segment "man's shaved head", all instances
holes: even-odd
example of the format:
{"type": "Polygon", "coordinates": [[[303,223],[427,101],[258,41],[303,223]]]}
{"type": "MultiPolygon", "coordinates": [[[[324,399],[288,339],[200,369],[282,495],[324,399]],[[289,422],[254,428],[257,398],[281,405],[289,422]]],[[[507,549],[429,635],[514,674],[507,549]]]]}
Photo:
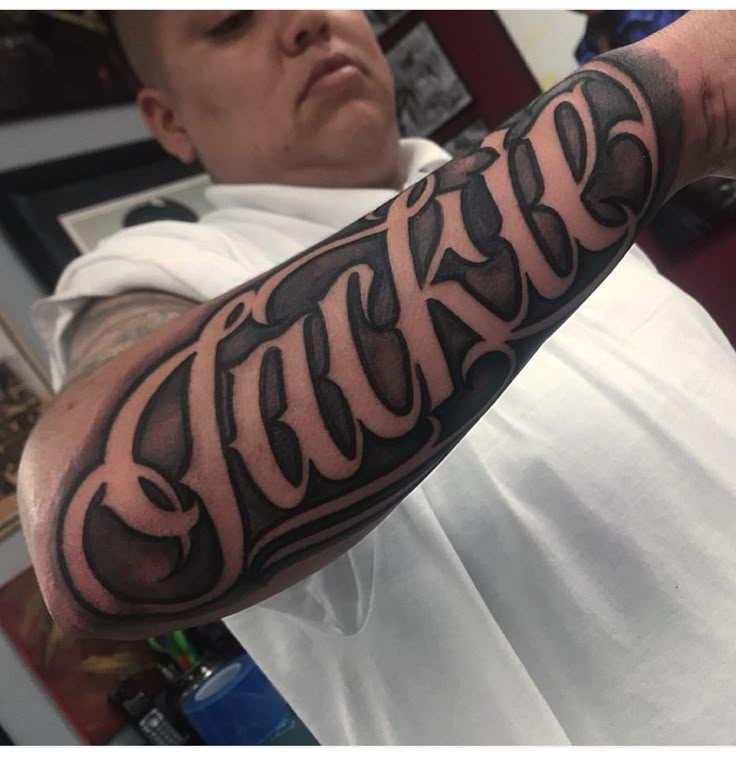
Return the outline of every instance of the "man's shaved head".
{"type": "Polygon", "coordinates": [[[142,86],[161,87],[164,81],[164,69],[158,53],[158,46],[156,38],[157,22],[160,11],[150,10],[116,10],[108,12],[107,17],[115,32],[130,66],[140,82],[142,86]]]}

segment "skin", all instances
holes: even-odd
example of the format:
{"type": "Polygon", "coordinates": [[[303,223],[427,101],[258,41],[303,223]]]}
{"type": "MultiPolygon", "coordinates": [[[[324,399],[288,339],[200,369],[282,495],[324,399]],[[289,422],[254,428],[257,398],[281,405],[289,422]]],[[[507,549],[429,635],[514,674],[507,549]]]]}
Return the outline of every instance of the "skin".
{"type": "MultiPolygon", "coordinates": [[[[34,430],[21,463],[19,489],[22,520],[42,590],[57,623],[96,635],[136,637],[219,618],[276,593],[327,563],[363,537],[449,452],[534,353],[616,265],[649,215],[676,189],[713,170],[732,171],[736,152],[729,127],[736,91],[729,79],[730,37],[724,16],[705,14],[581,69],[489,135],[476,153],[454,161],[346,229],[255,280],[182,315],[67,387],[34,430]],[[707,67],[692,52],[717,48],[727,44],[707,67]]],[[[85,347],[79,341],[79,366],[99,344],[85,347]]]]}
{"type": "Polygon", "coordinates": [[[94,301],[76,317],[68,332],[70,342],[69,347],[67,383],[89,374],[107,359],[126,349],[155,329],[194,307],[196,303],[178,296],[155,291],[135,291],[94,301]]]}
{"type": "Polygon", "coordinates": [[[138,105],[150,129],[165,149],[186,163],[199,159],[217,182],[229,183],[275,183],[338,187],[351,186],[400,187],[398,131],[394,105],[394,88],[389,68],[367,20],[361,11],[328,10],[320,11],[171,11],[116,13],[121,39],[129,48],[145,85],[138,96],[138,105]],[[314,89],[304,99],[301,94],[315,64],[335,54],[345,54],[356,66],[338,87],[314,89]]]}

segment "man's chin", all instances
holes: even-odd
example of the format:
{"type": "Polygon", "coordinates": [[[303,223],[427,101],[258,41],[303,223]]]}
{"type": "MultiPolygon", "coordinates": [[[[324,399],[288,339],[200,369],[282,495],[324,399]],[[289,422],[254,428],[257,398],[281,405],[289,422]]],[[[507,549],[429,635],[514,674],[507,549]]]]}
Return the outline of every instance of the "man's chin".
{"type": "Polygon", "coordinates": [[[379,155],[345,156],[332,152],[328,155],[324,154],[316,161],[291,175],[290,183],[305,186],[343,188],[375,188],[400,190],[403,184],[397,143],[395,152],[384,152],[379,155]]]}
{"type": "MultiPolygon", "coordinates": [[[[399,164],[399,133],[394,116],[377,111],[373,105],[354,103],[336,110],[323,124],[315,135],[318,146],[316,154],[323,158],[326,166],[356,167],[356,177],[365,178],[366,174],[357,173],[357,169],[399,164]]],[[[382,178],[386,174],[379,174],[382,178]]]]}

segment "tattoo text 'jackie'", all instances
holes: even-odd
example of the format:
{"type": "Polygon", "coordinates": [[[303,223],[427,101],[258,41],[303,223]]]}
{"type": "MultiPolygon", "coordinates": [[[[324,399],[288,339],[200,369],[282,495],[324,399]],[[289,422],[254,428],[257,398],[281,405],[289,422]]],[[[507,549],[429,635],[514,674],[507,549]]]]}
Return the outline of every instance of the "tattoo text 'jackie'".
{"type": "Polygon", "coordinates": [[[626,74],[611,69],[578,71],[487,138],[483,148],[452,162],[347,229],[220,302],[189,343],[164,356],[118,401],[101,455],[80,477],[62,506],[58,534],[59,557],[67,584],[88,610],[104,615],[178,614],[262,584],[285,565],[375,523],[440,460],[507,385],[539,345],[606,273],[632,238],[656,191],[658,168],[656,127],[645,97],[626,74]]]}

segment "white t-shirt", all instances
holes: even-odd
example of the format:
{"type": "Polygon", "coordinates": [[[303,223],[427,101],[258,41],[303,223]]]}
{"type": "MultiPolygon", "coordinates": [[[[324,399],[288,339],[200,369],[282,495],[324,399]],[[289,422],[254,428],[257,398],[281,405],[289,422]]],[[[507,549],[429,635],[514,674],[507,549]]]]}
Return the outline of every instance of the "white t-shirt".
{"type": "MultiPolygon", "coordinates": [[[[736,732],[736,354],[701,306],[663,278],[635,247],[596,292],[543,347],[457,448],[379,527],[345,555],[276,597],[226,619],[227,625],[323,744],[734,743],[736,732]]],[[[87,298],[143,288],[165,290],[202,301],[218,295],[329,235],[391,197],[390,190],[334,190],[254,185],[212,187],[208,197],[218,209],[196,225],[171,222],[137,226],[110,238],[66,269],[55,296],[36,307],[38,326],[48,342],[56,385],[64,374],[64,329],[87,298]]],[[[448,158],[430,142],[414,140],[401,145],[409,184],[448,158]]]]}

